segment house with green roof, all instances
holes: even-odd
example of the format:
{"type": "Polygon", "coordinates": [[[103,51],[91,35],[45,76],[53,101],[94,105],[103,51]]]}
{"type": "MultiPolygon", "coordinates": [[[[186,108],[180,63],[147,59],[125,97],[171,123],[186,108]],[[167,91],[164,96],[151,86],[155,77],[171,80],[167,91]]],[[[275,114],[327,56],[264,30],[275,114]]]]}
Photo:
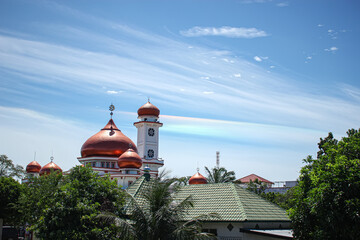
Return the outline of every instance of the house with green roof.
{"type": "MultiPolygon", "coordinates": [[[[214,233],[219,239],[226,240],[239,240],[278,239],[292,239],[292,234],[290,228],[290,221],[284,209],[262,198],[256,194],[241,187],[240,185],[232,183],[214,183],[212,184],[193,184],[182,186],[175,194],[175,199],[180,201],[190,196],[193,201],[194,207],[189,209],[183,220],[187,221],[201,215],[216,213],[218,217],[204,221],[203,227],[204,231],[214,233]]],[[[152,181],[146,181],[144,177],[141,177],[128,188],[127,192],[133,196],[138,202],[142,203],[142,192],[151,186],[152,181]]]]}

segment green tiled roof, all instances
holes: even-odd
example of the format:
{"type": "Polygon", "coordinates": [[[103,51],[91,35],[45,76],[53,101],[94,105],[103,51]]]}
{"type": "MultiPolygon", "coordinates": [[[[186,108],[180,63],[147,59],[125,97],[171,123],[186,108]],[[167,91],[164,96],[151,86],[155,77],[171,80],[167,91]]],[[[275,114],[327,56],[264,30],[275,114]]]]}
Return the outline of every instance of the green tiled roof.
{"type": "Polygon", "coordinates": [[[254,193],[243,188],[236,184],[230,183],[217,183],[213,184],[207,184],[187,185],[181,188],[179,192],[177,193],[176,198],[180,200],[190,195],[192,198],[195,206],[189,210],[184,220],[190,220],[190,219],[203,214],[216,213],[220,216],[219,221],[290,221],[286,214],[285,210],[274,204],[266,200],[254,193]]]}
{"type": "MultiPolygon", "coordinates": [[[[143,196],[143,195],[145,192],[145,190],[149,189],[153,183],[153,181],[146,181],[144,177],[143,176],[139,178],[134,182],[134,183],[129,186],[126,190],[136,201],[140,206],[144,205],[145,200],[143,196]]],[[[128,202],[125,207],[127,215],[128,214],[130,214],[132,210],[132,205],[128,202]]]]}
{"type": "MultiPolygon", "coordinates": [[[[216,183],[214,184],[200,184],[183,186],[176,194],[175,199],[180,201],[191,195],[193,201],[194,207],[189,209],[188,212],[184,218],[185,221],[190,220],[200,215],[212,213],[217,213],[220,219],[214,219],[214,221],[290,221],[286,214],[285,210],[274,204],[266,200],[254,193],[243,188],[236,184],[230,183],[216,183]]],[[[133,196],[137,200],[140,205],[143,203],[142,192],[150,187],[153,182],[152,181],[148,182],[142,177],[132,184],[126,191],[133,196]]]]}

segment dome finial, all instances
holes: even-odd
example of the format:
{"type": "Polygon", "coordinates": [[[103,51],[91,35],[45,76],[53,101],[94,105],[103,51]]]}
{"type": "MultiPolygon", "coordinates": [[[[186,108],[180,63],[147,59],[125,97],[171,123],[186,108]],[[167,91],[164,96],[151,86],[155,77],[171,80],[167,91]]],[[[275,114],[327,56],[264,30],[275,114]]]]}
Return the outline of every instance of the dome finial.
{"type": "Polygon", "coordinates": [[[129,143],[129,149],[132,148],[132,143],[129,143]]]}
{"type": "Polygon", "coordinates": [[[148,97],[148,102],[150,102],[150,97],[148,97]]]}
{"type": "Polygon", "coordinates": [[[51,162],[53,162],[54,157],[52,155],[50,158],[51,162]]]}
{"type": "Polygon", "coordinates": [[[114,109],[115,111],[115,107],[111,102],[111,105],[109,107],[111,119],[112,119],[113,113],[114,109]]]}

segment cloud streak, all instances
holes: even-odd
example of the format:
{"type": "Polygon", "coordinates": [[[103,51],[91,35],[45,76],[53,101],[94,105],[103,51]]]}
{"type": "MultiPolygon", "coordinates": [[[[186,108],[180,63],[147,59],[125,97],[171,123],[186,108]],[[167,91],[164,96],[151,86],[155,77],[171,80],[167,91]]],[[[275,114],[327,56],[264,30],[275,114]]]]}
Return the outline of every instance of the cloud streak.
{"type": "MultiPolygon", "coordinates": [[[[71,32],[74,39],[90,39],[99,46],[107,46],[100,52],[94,52],[56,44],[5,36],[0,36],[0,56],[1,68],[14,74],[22,74],[18,81],[28,84],[42,83],[45,89],[55,83],[59,91],[70,88],[74,91],[80,91],[85,94],[92,92],[104,93],[103,86],[109,89],[122,89],[122,96],[131,100],[137,95],[157,97],[159,103],[171,109],[175,107],[180,111],[185,111],[190,114],[213,112],[218,117],[229,119],[240,119],[248,121],[277,123],[283,125],[335,130],[342,126],[352,126],[360,120],[358,115],[350,114],[345,112],[356,112],[359,108],[356,104],[335,98],[319,95],[310,95],[306,90],[288,84],[283,76],[269,75],[266,70],[240,58],[234,58],[231,53],[198,47],[189,49],[187,44],[170,40],[164,41],[163,37],[150,36],[152,44],[159,42],[163,42],[161,50],[148,47],[149,41],[141,45],[124,42],[87,32],[63,28],[62,34],[67,35],[71,32]],[[209,96],[215,104],[209,104],[209,96]],[[237,77],[240,69],[242,78],[237,77]],[[221,60],[225,58],[230,60],[228,62],[221,60]],[[129,57],[122,56],[125,52],[129,57]],[[235,105],[237,110],[232,110],[235,105]]],[[[7,91],[19,90],[29,95],[36,94],[20,88],[12,89],[9,82],[7,91]]],[[[135,32],[131,37],[140,35],[135,32]]]]}
{"type": "Polygon", "coordinates": [[[225,26],[219,28],[213,27],[202,27],[196,26],[186,30],[180,32],[183,36],[190,37],[211,36],[218,36],[234,38],[248,38],[248,39],[268,36],[268,35],[265,31],[254,28],[249,28],[239,27],[241,28],[225,26]]]}

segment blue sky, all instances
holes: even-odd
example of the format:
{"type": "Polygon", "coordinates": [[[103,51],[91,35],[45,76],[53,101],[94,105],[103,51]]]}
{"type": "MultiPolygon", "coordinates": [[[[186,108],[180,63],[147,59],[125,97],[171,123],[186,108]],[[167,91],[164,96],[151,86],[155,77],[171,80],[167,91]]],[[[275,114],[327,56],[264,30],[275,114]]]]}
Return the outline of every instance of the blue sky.
{"type": "Polygon", "coordinates": [[[0,141],[0,152],[7,155],[17,163],[24,165],[32,161],[35,150],[39,164],[45,165],[53,152],[56,163],[66,170],[77,164],[81,146],[87,138],[101,129],[109,118],[108,106],[113,102],[116,107],[114,119],[118,127],[136,143],[136,129],[132,124],[137,120],[136,110],[150,98],[152,103],[160,108],[163,126],[160,137],[160,157],[165,158],[165,165],[175,176],[192,175],[198,166],[204,174],[203,166],[215,166],[215,151],[220,151],[222,166],[235,171],[238,178],[254,173],[273,181],[297,179],[304,157],[316,154],[318,139],[331,131],[340,139],[349,128],[359,128],[360,117],[359,48],[360,36],[359,17],[360,4],[356,1],[279,1],[275,0],[199,1],[38,1],[2,0],[0,5],[0,131],[4,137],[0,141]]]}

